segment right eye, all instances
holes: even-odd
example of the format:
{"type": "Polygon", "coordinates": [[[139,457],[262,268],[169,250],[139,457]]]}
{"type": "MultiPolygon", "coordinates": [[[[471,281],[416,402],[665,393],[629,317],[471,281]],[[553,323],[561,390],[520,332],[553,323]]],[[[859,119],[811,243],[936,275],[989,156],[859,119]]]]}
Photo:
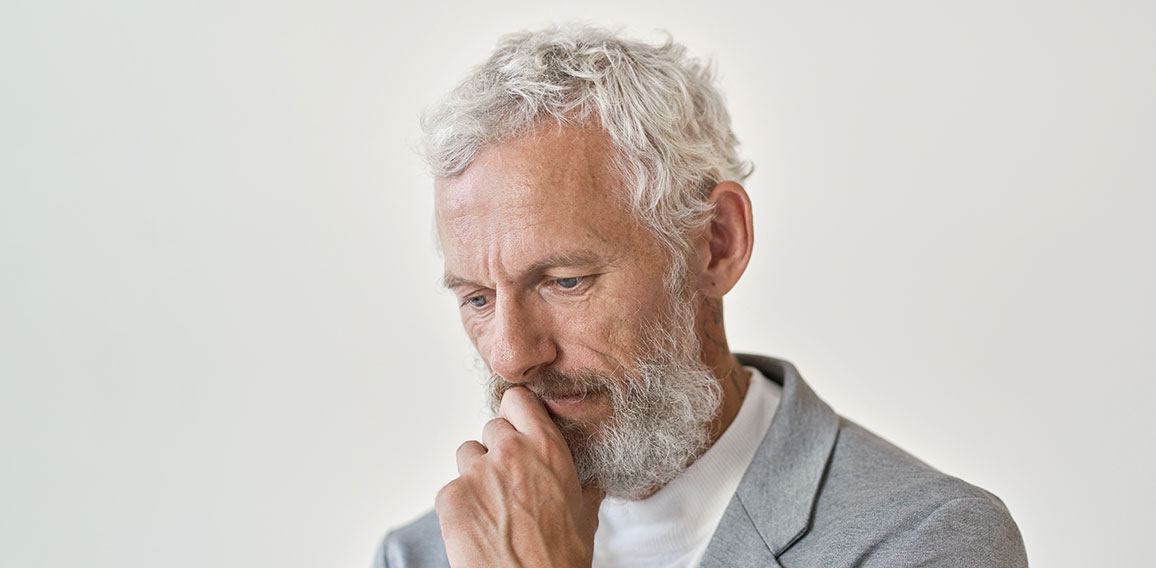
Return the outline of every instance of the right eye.
{"type": "Polygon", "coordinates": [[[481,308],[486,306],[488,301],[485,295],[476,295],[465,298],[462,303],[463,306],[468,304],[476,308],[481,308]]]}

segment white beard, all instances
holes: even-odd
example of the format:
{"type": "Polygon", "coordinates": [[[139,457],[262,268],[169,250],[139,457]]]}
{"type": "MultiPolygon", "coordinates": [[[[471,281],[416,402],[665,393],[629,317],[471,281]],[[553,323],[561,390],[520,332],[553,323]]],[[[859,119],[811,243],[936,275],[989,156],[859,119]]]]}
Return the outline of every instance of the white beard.
{"type": "MultiPolygon", "coordinates": [[[[586,371],[562,372],[549,368],[537,373],[531,382],[536,392],[587,393],[607,393],[611,404],[611,415],[599,424],[580,423],[557,416],[552,417],[569,446],[581,485],[601,487],[611,497],[635,500],[647,497],[682,473],[710,444],[711,423],[716,417],[722,402],[722,391],[718,380],[700,357],[700,343],[694,329],[692,302],[672,300],[673,308],[664,325],[645,326],[643,333],[643,352],[621,378],[586,371]]],[[[514,385],[491,373],[487,388],[491,410],[496,414],[503,392],[514,385]]]]}

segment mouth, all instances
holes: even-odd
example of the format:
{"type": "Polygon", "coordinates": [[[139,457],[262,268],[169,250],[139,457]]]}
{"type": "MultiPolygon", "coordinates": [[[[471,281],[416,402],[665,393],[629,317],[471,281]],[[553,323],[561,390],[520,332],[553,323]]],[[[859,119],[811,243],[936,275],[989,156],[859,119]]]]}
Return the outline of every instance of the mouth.
{"type": "Polygon", "coordinates": [[[549,393],[538,396],[552,416],[560,416],[573,419],[589,418],[601,405],[603,396],[596,392],[581,392],[577,393],[549,393]]]}

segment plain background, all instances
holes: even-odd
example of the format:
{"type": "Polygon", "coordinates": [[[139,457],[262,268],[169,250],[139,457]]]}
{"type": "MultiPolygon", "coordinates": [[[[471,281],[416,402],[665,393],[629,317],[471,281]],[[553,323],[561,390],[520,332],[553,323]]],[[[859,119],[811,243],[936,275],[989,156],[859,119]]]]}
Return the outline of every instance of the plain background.
{"type": "Polygon", "coordinates": [[[365,567],[381,534],[430,508],[436,490],[454,475],[453,450],[484,422],[478,374],[451,298],[437,287],[441,267],[431,239],[431,185],[417,152],[419,114],[484,57],[501,34],[573,18],[624,27],[636,37],[656,40],[662,27],[697,54],[714,58],[742,148],[758,168],[747,184],[755,204],[757,241],[752,266],[726,303],[732,347],[789,358],[834,408],[934,465],[1000,494],[1016,516],[1034,566],[1141,565],[1156,521],[1154,432],[1156,179],[1156,8],[1142,1],[803,2],[440,2],[321,1],[76,2],[5,0],[0,15],[0,566],[365,567]]]}

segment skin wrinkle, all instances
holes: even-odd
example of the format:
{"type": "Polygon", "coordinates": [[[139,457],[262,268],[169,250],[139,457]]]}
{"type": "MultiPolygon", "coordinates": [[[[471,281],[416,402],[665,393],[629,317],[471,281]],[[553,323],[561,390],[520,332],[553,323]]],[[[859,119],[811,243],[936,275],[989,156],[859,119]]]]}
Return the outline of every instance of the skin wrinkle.
{"type": "MultiPolygon", "coordinates": [[[[671,299],[668,304],[683,311],[674,310],[658,323],[644,321],[644,353],[637,364],[645,368],[647,358],[657,363],[664,374],[642,380],[638,377],[619,379],[589,375],[570,376],[551,372],[542,373],[531,388],[540,392],[556,389],[562,392],[573,391],[586,381],[595,381],[609,390],[613,415],[598,426],[554,417],[574,453],[580,477],[585,482],[595,481],[614,494],[637,498],[659,487],[691,463],[708,443],[709,434],[720,427],[714,413],[717,403],[707,403],[710,398],[691,394],[690,389],[716,387],[713,376],[699,361],[686,357],[693,349],[677,349],[678,345],[692,346],[696,342],[690,337],[676,337],[678,329],[691,334],[689,302],[671,299]],[[699,433],[691,434],[681,425],[677,431],[662,430],[674,424],[671,420],[692,426],[699,433]],[[665,403],[645,402],[653,396],[665,396],[665,403]],[[608,450],[618,461],[598,457],[608,450]],[[662,412],[665,423],[647,412],[662,412]],[[697,406],[695,402],[706,403],[705,407],[697,406]],[[554,386],[560,382],[567,386],[554,386]]],[[[491,403],[496,405],[510,384],[493,377],[491,403]]]]}
{"type": "Polygon", "coordinates": [[[636,499],[654,491],[692,462],[729,424],[744,393],[730,367],[737,364],[727,350],[721,326],[721,301],[700,294],[689,270],[700,265],[699,261],[679,261],[673,274],[669,250],[618,199],[605,135],[598,132],[557,130],[483,150],[463,175],[437,183],[437,216],[446,267],[444,279],[460,297],[485,296],[483,307],[462,306],[462,319],[468,334],[497,382],[495,402],[511,384],[525,384],[542,399],[582,393],[579,414],[553,417],[570,446],[583,483],[594,483],[617,495],[636,499]],[[592,277],[584,291],[569,294],[551,287],[558,274],[592,277]],[[581,463],[587,450],[621,465],[581,463]],[[584,257],[574,271],[557,269],[566,256],[584,257]],[[726,390],[728,405],[719,413],[719,401],[726,390]],[[670,296],[670,282],[678,282],[679,293],[670,296]]]}
{"type": "Polygon", "coordinates": [[[746,389],[740,386],[737,377],[736,370],[732,369],[728,374],[728,378],[735,390],[745,397],[746,389]]]}
{"type": "Polygon", "coordinates": [[[706,319],[703,329],[703,333],[706,340],[720,350],[725,351],[729,350],[723,329],[723,313],[721,300],[713,298],[708,298],[704,300],[706,304],[706,313],[710,316],[706,319]]]}
{"type": "Polygon", "coordinates": [[[423,117],[427,154],[436,179],[436,218],[446,277],[459,299],[462,321],[501,396],[498,421],[514,428],[509,436],[486,436],[459,451],[459,476],[440,492],[438,514],[451,565],[590,565],[599,504],[606,492],[628,499],[645,498],[681,472],[732,422],[742,401],[744,372],[727,349],[717,300],[734,285],[750,257],[750,201],[738,183],[750,170],[734,153],[736,142],[710,72],[676,45],[652,46],[622,41],[597,29],[513,35],[434,112],[423,117]],[[540,266],[549,254],[585,249],[622,260],[609,268],[540,266]],[[501,519],[506,534],[491,534],[491,546],[476,544],[486,529],[471,522],[478,508],[501,519]],[[485,549],[503,548],[507,554],[486,555],[485,549]],[[581,387],[582,397],[564,398],[581,387]]]}

